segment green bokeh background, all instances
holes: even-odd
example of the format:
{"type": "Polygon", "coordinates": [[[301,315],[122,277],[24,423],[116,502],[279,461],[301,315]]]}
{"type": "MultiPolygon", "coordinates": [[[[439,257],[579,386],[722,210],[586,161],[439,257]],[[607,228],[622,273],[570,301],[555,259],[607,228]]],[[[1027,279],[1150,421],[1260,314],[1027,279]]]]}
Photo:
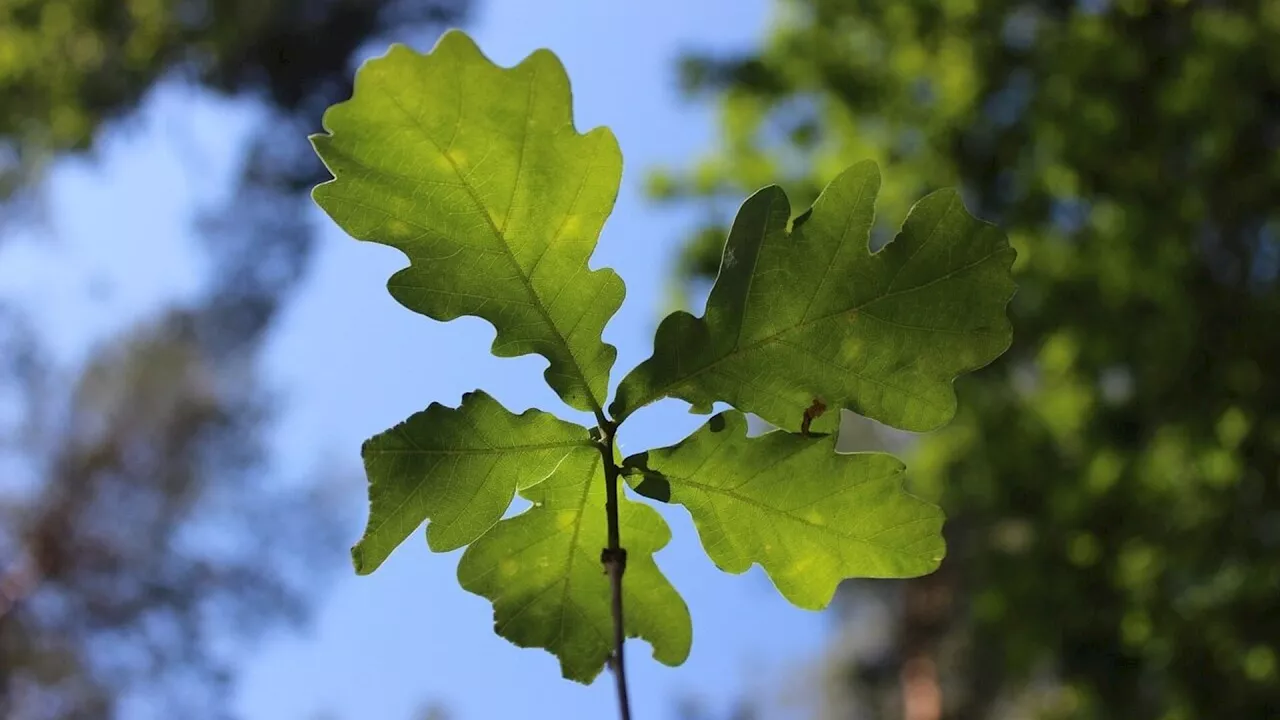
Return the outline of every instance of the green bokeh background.
{"type": "MultiPolygon", "coordinates": [[[[1280,713],[1280,262],[1280,2],[1109,2],[782,0],[772,36],[760,51],[732,57],[687,56],[682,75],[689,93],[719,103],[723,141],[700,160],[650,176],[654,197],[704,205],[707,227],[690,239],[682,259],[678,304],[694,305],[715,270],[735,198],[780,178],[800,210],[837,171],[858,159],[874,158],[885,175],[874,243],[887,241],[913,201],[938,186],[959,185],[972,213],[1004,226],[1017,250],[1014,347],[995,365],[958,381],[961,413],[948,428],[914,441],[908,465],[917,491],[940,502],[948,514],[949,555],[940,573],[900,587],[894,650],[853,660],[832,674],[833,694],[853,698],[872,717],[902,717],[901,679],[925,662],[942,692],[942,717],[1151,718],[1268,718],[1280,713]]],[[[864,586],[851,585],[846,606],[856,608],[864,586]]]]}

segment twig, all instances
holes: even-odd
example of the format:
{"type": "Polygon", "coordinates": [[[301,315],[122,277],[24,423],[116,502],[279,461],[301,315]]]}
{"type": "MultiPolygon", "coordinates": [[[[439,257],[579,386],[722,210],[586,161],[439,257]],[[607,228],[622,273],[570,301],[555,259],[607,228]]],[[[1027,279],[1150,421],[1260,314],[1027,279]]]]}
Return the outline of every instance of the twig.
{"type": "Polygon", "coordinates": [[[619,469],[614,459],[614,433],[617,426],[607,421],[601,424],[602,437],[601,448],[604,459],[606,486],[606,509],[608,528],[608,546],[602,550],[601,561],[609,578],[611,590],[614,650],[609,664],[614,674],[621,720],[630,720],[631,716],[625,671],[624,650],[625,633],[622,588],[622,581],[626,565],[626,551],[620,545],[618,494],[619,469]]]}

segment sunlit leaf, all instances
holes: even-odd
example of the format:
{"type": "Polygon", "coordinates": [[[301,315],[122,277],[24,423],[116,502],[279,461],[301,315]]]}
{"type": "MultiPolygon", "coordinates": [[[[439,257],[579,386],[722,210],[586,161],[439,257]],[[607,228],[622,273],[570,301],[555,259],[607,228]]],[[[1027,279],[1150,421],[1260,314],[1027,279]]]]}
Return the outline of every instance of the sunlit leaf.
{"type": "MultiPolygon", "coordinates": [[[[564,678],[589,683],[603,668],[613,648],[609,581],[601,565],[601,551],[607,544],[603,458],[598,450],[571,453],[550,478],[520,493],[535,505],[523,514],[502,521],[465,551],[457,572],[462,587],[495,602],[495,631],[520,647],[543,647],[559,658],[564,678]]],[[[692,642],[691,622],[686,605],[655,564],[652,554],[666,545],[671,536],[667,525],[655,510],[620,497],[619,521],[627,552],[623,591],[627,635],[649,641],[656,659],[670,666],[684,662],[692,642]]]]}
{"type": "Polygon", "coordinates": [[[370,510],[366,532],[351,552],[358,573],[372,573],[399,544],[429,519],[427,538],[430,548],[439,552],[454,550],[475,540],[497,522],[509,506],[517,490],[531,486],[549,476],[568,456],[579,451],[598,455],[587,429],[533,409],[516,416],[486,394],[478,391],[466,394],[457,409],[435,403],[397,426],[366,441],[362,452],[369,483],[370,510]]]}
{"type": "MultiPolygon", "coordinates": [[[[705,413],[719,400],[789,430],[800,428],[805,411],[816,402],[832,410],[844,408],[905,430],[926,431],[946,423],[955,413],[954,377],[988,364],[1009,346],[1012,332],[1004,309],[1014,290],[1009,270],[1015,255],[1001,231],[968,215],[956,191],[938,191],[917,202],[896,239],[874,254],[868,243],[880,173],[871,161],[847,169],[825,189],[812,208],[788,228],[791,209],[785,193],[776,186],[760,190],[745,202],[733,224],[704,318],[677,311],[665,319],[657,331],[654,354],[624,378],[611,409],[621,419],[650,402],[668,396],[686,400],[705,413]]],[[[835,429],[839,412],[829,412],[813,421],[813,430],[835,429]]]]}
{"type": "Polygon", "coordinates": [[[902,491],[904,465],[898,459],[884,453],[835,453],[835,435],[808,437],[779,430],[750,439],[744,415],[733,410],[716,415],[693,435],[676,445],[635,455],[624,461],[629,480],[642,495],[686,506],[692,516],[706,551],[720,569],[740,574],[758,562],[788,601],[805,608],[819,609],[829,604],[840,581],[852,577],[899,578],[920,576],[936,569],[946,550],[940,533],[944,516],[939,508],[902,491]]]}
{"type": "MultiPolygon", "coordinates": [[[[686,506],[714,563],[735,574],[759,563],[789,601],[815,610],[829,604],[840,581],[856,577],[915,577],[935,570],[944,554],[941,510],[903,491],[903,464],[887,454],[837,454],[832,430],[846,408],[909,431],[936,428],[954,415],[953,379],[994,359],[1009,346],[1012,249],[998,230],[969,216],[955,192],[937,192],[916,204],[897,239],[873,254],[869,248],[879,170],[870,162],[847,169],[793,222],[788,198],[776,186],[759,191],[744,204],[729,234],[705,317],[674,313],[659,327],[653,356],[623,379],[608,418],[603,407],[615,353],[600,336],[624,295],[616,273],[588,270],[588,260],[615,199],[621,172],[619,149],[607,129],[580,135],[572,125],[568,80],[554,55],[539,50],[512,69],[497,68],[463,34],[453,31],[425,56],[399,46],[359,70],[353,98],[330,109],[315,146],[336,179],[315,189],[316,200],[350,235],[403,250],[411,262],[387,284],[402,305],[441,321],[474,314],[495,325],[495,355],[541,354],[550,361],[545,378],[569,406],[595,414],[599,427],[590,431],[533,409],[517,416],[480,391],[467,396],[458,409],[435,405],[365,444],[371,506],[368,530],[353,552],[358,572],[371,572],[424,521],[429,547],[440,552],[466,547],[457,572],[462,587],[493,602],[496,632],[519,646],[544,648],[558,658],[564,677],[590,683],[614,653],[611,587],[601,554],[610,544],[606,478],[617,478],[612,435],[634,410],[663,397],[683,398],[705,413],[719,400],[735,405],[682,443],[630,457],[621,470],[642,495],[686,506]],[[745,412],[754,412],[783,430],[748,439],[745,412]],[[503,520],[516,492],[533,506],[503,520]]],[[[654,562],[671,533],[655,509],[622,498],[616,516],[627,561],[622,586],[626,636],[647,640],[662,663],[677,665],[688,656],[693,636],[687,607],[654,562]]]]}
{"type": "Polygon", "coordinates": [[[464,33],[446,32],[433,51],[425,56],[399,44],[358,71],[352,99],[329,108],[323,119],[328,135],[313,136],[314,146],[336,179],[315,188],[315,201],[352,237],[397,247],[409,257],[410,266],[394,274],[387,286],[402,305],[442,322],[470,314],[489,320],[498,331],[491,350],[504,358],[538,352],[550,361],[545,379],[571,407],[600,414],[616,350],[601,340],[602,328],[623,301],[624,285],[613,270],[588,270],[587,262],[617,195],[622,160],[614,135],[603,127],[580,135],[573,127],[568,79],[557,57],[540,49],[510,70],[492,64],[464,33]]]}

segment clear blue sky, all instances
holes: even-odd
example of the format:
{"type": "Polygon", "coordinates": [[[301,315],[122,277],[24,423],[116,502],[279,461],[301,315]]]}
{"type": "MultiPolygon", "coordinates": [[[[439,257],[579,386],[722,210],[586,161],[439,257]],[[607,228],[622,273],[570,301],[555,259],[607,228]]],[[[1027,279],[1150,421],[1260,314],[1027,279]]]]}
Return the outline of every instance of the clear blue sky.
{"type": "MultiPolygon", "coordinates": [[[[426,701],[440,702],[459,720],[498,718],[611,718],[615,713],[609,676],[588,687],[560,680],[555,659],[540,650],[518,649],[493,634],[490,603],[459,588],[454,576],[458,554],[432,555],[418,533],[373,576],[355,578],[345,553],[335,554],[331,579],[320,581],[314,623],[301,635],[277,634],[245,662],[237,705],[246,720],[308,720],[322,711],[347,720],[405,720],[426,701]]],[[[49,207],[54,243],[10,243],[0,266],[0,295],[41,299],[36,313],[64,362],[72,362],[93,341],[200,287],[203,267],[189,230],[192,211],[229,190],[244,136],[258,116],[252,105],[232,105],[172,85],[155,94],[138,124],[113,135],[99,164],[60,164],[51,187],[49,207]],[[96,279],[114,288],[106,299],[90,297],[85,288],[96,279]]],[[[365,502],[358,444],[434,401],[455,405],[463,392],[481,387],[517,412],[535,405],[577,420],[541,382],[541,358],[497,359],[488,354],[493,328],[475,318],[438,324],[401,308],[385,293],[384,282],[404,261],[394,250],[350,240],[317,212],[324,231],[313,273],[267,347],[264,370],[287,404],[272,442],[279,452],[274,474],[283,479],[334,469],[350,477],[339,486],[343,506],[351,508],[349,536],[356,539],[365,502]]],[[[697,217],[694,211],[652,206],[641,196],[645,170],[658,163],[682,163],[714,143],[715,113],[678,98],[674,61],[684,48],[734,49],[760,41],[770,11],[766,0],[652,0],[645,2],[478,0],[476,19],[468,28],[492,59],[509,66],[537,47],[550,47],[562,58],[572,79],[578,128],[609,125],[618,136],[626,163],[620,199],[592,263],[616,268],[627,284],[627,301],[605,334],[620,349],[616,376],[647,356],[663,299],[663,281],[672,252],[697,217]]],[[[737,577],[718,572],[701,551],[686,512],[665,508],[676,538],[657,560],[687,601],[694,620],[694,647],[688,663],[674,670],[655,663],[642,642],[627,645],[637,718],[671,718],[677,698],[693,696],[722,716],[736,697],[777,694],[822,645],[824,618],[787,606],[758,569],[737,577]]],[[[637,416],[622,437],[625,452],[674,442],[700,423],[670,400],[637,416]]],[[[428,38],[398,37],[423,50],[428,38]]]]}

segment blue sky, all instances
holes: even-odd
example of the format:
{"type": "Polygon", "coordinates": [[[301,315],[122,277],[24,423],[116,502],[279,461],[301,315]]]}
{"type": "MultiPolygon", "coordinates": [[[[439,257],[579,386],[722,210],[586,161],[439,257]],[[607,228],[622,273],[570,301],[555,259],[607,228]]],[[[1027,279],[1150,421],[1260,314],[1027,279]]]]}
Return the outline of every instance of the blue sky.
{"type": "MultiPolygon", "coordinates": [[[[236,704],[246,720],[309,720],[322,712],[347,720],[406,720],[426,702],[439,702],[459,720],[495,718],[609,718],[616,712],[609,676],[588,687],[560,680],[556,660],[540,650],[519,649],[493,634],[489,601],[461,590],[454,576],[459,553],[432,555],[418,533],[372,577],[354,577],[345,552],[332,558],[333,578],[320,582],[314,622],[303,634],[276,634],[247,659],[236,704]]],[[[51,237],[43,242],[9,242],[0,269],[2,296],[41,299],[35,313],[63,363],[72,363],[91,344],[174,299],[198,291],[204,267],[190,232],[191,212],[229,192],[243,138],[259,116],[251,105],[215,100],[177,85],[156,92],[138,122],[112,133],[99,162],[69,161],[57,167],[48,198],[51,237]],[[106,299],[91,295],[87,288],[105,281],[113,290],[106,299]]],[[[740,49],[760,41],[770,13],[766,0],[653,0],[646,2],[480,0],[470,31],[491,58],[508,66],[540,46],[558,53],[573,80],[577,127],[611,126],[626,158],[622,191],[592,264],[614,266],[627,284],[627,301],[604,334],[620,350],[614,379],[648,355],[663,299],[663,283],[673,251],[698,216],[696,210],[653,206],[642,195],[644,172],[657,163],[681,164],[714,143],[714,112],[678,98],[674,63],[681,48],[740,49]]],[[[273,438],[279,478],[305,476],[321,468],[342,473],[341,504],[351,509],[349,537],[356,539],[366,501],[357,455],[360,441],[436,401],[455,406],[463,392],[482,387],[515,412],[534,405],[580,421],[540,380],[545,361],[535,356],[501,360],[487,353],[494,330],[476,318],[438,324],[397,306],[384,289],[387,277],[403,265],[402,256],[388,248],[352,241],[316,211],[323,235],[312,274],[266,348],[264,371],[287,403],[273,438]]],[[[722,716],[736,697],[776,695],[823,644],[824,618],[786,605],[758,568],[740,577],[719,573],[701,551],[686,512],[666,508],[676,538],[657,560],[688,603],[694,620],[694,647],[688,663],[674,670],[655,663],[642,642],[627,645],[635,711],[638,718],[671,717],[677,698],[694,697],[722,716]]],[[[669,400],[633,418],[621,439],[627,452],[674,442],[700,423],[669,400]]],[[[424,50],[430,38],[398,37],[424,50]]]]}

